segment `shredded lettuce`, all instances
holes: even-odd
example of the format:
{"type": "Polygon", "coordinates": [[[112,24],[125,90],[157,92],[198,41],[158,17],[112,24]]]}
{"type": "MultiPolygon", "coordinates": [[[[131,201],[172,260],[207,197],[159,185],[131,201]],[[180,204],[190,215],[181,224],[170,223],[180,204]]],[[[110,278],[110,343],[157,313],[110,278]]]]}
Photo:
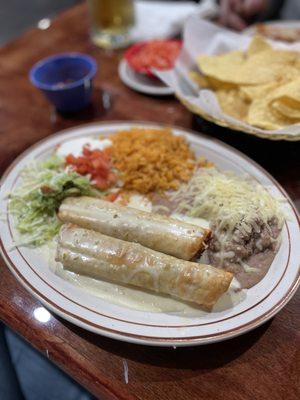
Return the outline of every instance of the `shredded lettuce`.
{"type": "Polygon", "coordinates": [[[15,191],[9,195],[9,210],[15,217],[16,227],[20,235],[20,239],[17,244],[36,247],[42,245],[53,238],[58,232],[61,224],[57,216],[57,211],[63,199],[70,196],[76,196],[85,195],[97,197],[102,193],[92,187],[91,183],[88,177],[82,176],[75,172],[65,168],[64,160],[55,155],[41,162],[33,162],[25,168],[22,174],[22,181],[20,187],[15,191]]]}

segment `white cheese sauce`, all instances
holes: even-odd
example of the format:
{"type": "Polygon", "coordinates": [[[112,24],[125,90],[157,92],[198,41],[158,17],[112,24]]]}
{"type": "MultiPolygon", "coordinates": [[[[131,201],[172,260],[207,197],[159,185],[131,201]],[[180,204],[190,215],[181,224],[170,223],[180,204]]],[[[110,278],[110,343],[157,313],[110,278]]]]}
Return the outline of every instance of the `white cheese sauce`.
{"type": "Polygon", "coordinates": [[[107,139],[97,139],[89,137],[83,137],[75,139],[63,143],[57,148],[56,153],[58,156],[65,157],[70,154],[74,155],[76,158],[82,154],[82,150],[84,146],[88,146],[92,150],[103,150],[111,146],[112,144],[111,140],[107,139]]]}
{"type": "Polygon", "coordinates": [[[133,288],[91,278],[76,274],[72,272],[63,269],[63,267],[59,264],[56,268],[56,274],[62,278],[78,287],[82,290],[101,299],[117,305],[122,306],[141,311],[160,312],[182,312],[187,307],[185,304],[170,298],[150,293],[137,288],[133,288]]]}
{"type": "MultiPolygon", "coordinates": [[[[195,305],[189,304],[164,295],[156,294],[136,288],[124,286],[83,276],[63,269],[61,263],[56,263],[55,272],[60,277],[76,286],[82,290],[101,299],[117,305],[122,306],[141,311],[158,312],[174,313],[191,317],[203,315],[208,313],[195,305]]],[[[245,290],[238,290],[239,284],[234,278],[229,289],[219,300],[215,305],[212,312],[220,312],[231,308],[245,298],[246,294],[245,290]]]]}
{"type": "Polygon", "coordinates": [[[208,220],[201,218],[190,217],[186,215],[176,213],[172,213],[170,217],[184,222],[190,223],[190,224],[199,226],[203,228],[210,228],[210,223],[208,220]]]}
{"type": "MultiPolygon", "coordinates": [[[[46,258],[50,269],[59,277],[75,286],[81,290],[89,294],[97,297],[105,301],[121,306],[140,311],[172,313],[180,316],[191,317],[198,317],[207,315],[208,313],[197,306],[171,297],[154,293],[137,288],[125,286],[105,281],[95,279],[74,273],[63,268],[62,264],[55,261],[55,246],[53,242],[48,246],[44,245],[41,249],[44,258],[46,258]]],[[[238,282],[234,278],[229,289],[219,300],[214,307],[212,312],[221,312],[234,306],[242,301],[246,296],[246,290],[241,290],[238,282]]]]}
{"type": "MultiPolygon", "coordinates": [[[[170,313],[188,317],[197,317],[209,314],[197,306],[168,296],[150,292],[137,288],[124,286],[119,284],[95,279],[72,272],[64,269],[61,263],[55,262],[55,240],[48,246],[44,246],[42,249],[43,256],[48,260],[49,267],[55,274],[87,293],[117,305],[141,311],[170,313]]],[[[215,305],[212,312],[221,312],[234,306],[242,301],[246,296],[246,290],[241,290],[238,282],[234,277],[229,289],[219,300],[215,305]]],[[[152,202],[145,196],[135,194],[130,197],[128,206],[144,211],[152,212],[152,202]]],[[[199,218],[188,217],[180,214],[172,214],[172,218],[180,220],[196,225],[204,227],[209,227],[209,221],[199,218]]],[[[208,263],[206,252],[204,252],[198,261],[204,263],[208,263]]]]}
{"type": "MultiPolygon", "coordinates": [[[[152,202],[145,196],[139,194],[135,194],[131,196],[130,197],[129,201],[127,204],[128,207],[134,208],[138,210],[151,213],[152,211],[152,202]]],[[[122,202],[122,199],[120,195],[120,202],[122,202]]],[[[118,198],[116,202],[117,204],[118,202],[118,198]]]]}

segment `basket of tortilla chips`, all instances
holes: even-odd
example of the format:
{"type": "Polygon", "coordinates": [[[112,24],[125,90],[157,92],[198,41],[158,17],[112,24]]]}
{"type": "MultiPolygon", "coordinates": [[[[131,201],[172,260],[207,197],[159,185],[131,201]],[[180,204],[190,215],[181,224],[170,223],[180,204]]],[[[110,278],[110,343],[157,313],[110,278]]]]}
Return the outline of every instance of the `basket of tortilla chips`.
{"type": "Polygon", "coordinates": [[[190,110],[208,120],[237,131],[242,131],[273,140],[300,140],[300,44],[287,44],[268,40],[258,35],[251,37],[233,32],[196,17],[191,17],[185,25],[183,49],[174,69],[156,73],[164,82],[173,88],[179,100],[190,110]]]}

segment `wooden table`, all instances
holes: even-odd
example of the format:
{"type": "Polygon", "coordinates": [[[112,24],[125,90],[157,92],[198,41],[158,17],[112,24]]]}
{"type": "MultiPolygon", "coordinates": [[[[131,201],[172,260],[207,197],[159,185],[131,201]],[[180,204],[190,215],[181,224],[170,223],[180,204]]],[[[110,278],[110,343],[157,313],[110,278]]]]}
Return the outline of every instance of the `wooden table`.
{"type": "MultiPolygon", "coordinates": [[[[0,318],[8,325],[99,398],[104,399],[182,400],[211,399],[232,399],[287,400],[300,398],[300,291],[275,318],[254,331],[226,342],[191,348],[153,348],[119,342],[89,333],[70,324],[53,315],[47,323],[37,322],[32,313],[41,304],[18,284],[1,259],[0,262],[0,318]],[[125,384],[123,361],[127,361],[129,372],[129,383],[125,384]]],[[[298,143],[272,142],[218,128],[194,117],[173,98],[157,99],[138,94],[125,87],[118,78],[117,67],[122,53],[104,52],[94,47],[89,40],[85,5],[80,5],[59,16],[46,31],[34,29],[0,50],[0,167],[2,172],[18,154],[37,141],[63,128],[97,120],[148,120],[168,123],[204,131],[240,149],[260,163],[279,180],[299,207],[300,203],[300,160],[298,143]],[[45,99],[28,81],[28,72],[33,63],[50,54],[71,50],[89,53],[98,60],[99,68],[95,83],[96,88],[93,106],[76,117],[63,117],[56,114],[45,99]]]]}

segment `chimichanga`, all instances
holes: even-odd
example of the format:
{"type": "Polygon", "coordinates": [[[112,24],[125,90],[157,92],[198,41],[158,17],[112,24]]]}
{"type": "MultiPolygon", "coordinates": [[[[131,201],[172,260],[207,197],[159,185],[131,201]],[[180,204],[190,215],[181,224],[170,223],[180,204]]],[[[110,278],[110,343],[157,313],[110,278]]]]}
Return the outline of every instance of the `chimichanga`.
{"type": "Polygon", "coordinates": [[[193,258],[204,250],[206,241],[210,238],[211,230],[207,229],[171,218],[155,214],[140,211],[133,208],[121,206],[104,200],[84,196],[65,199],[59,209],[58,217],[64,222],[70,222],[88,229],[92,229],[106,235],[131,242],[136,242],[154,250],[180,258],[185,260],[189,260],[193,258]]]}
{"type": "Polygon", "coordinates": [[[94,231],[81,228],[71,224],[64,224],[61,229],[59,234],[56,260],[61,262],[65,269],[92,277],[124,284],[129,284],[189,301],[194,302],[207,308],[211,308],[223,293],[227,291],[233,277],[231,273],[209,266],[183,260],[151,250],[136,243],[132,243],[109,237],[94,231]]]}

